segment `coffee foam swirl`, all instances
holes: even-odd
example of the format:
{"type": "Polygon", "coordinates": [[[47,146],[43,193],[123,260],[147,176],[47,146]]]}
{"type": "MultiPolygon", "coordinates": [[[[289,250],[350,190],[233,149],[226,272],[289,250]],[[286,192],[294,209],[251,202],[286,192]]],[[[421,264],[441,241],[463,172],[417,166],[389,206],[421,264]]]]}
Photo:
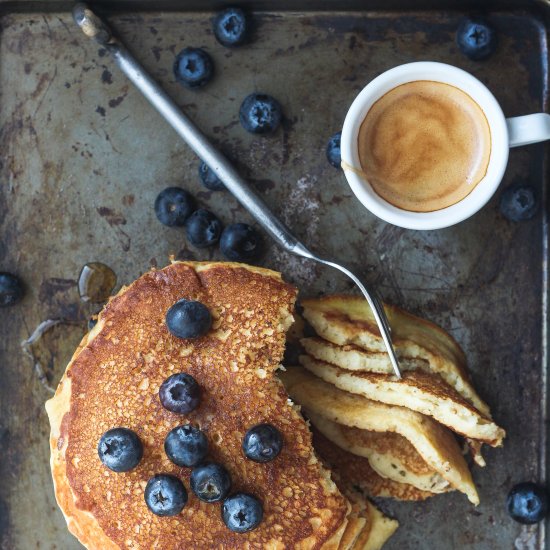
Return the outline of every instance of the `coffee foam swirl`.
{"type": "Polygon", "coordinates": [[[453,86],[442,83],[429,81],[415,81],[398,86],[386,94],[372,106],[361,126],[358,139],[359,155],[365,178],[382,198],[400,208],[411,211],[426,212],[442,209],[458,202],[468,195],[486,174],[491,150],[491,139],[489,127],[483,111],[466,93],[453,86]]]}

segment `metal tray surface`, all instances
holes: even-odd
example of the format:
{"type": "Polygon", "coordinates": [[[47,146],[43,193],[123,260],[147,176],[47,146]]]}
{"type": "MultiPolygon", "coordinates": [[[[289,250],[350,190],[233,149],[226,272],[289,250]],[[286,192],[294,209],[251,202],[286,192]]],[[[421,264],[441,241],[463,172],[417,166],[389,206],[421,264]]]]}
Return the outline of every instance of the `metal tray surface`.
{"type": "MultiPolygon", "coordinates": [[[[537,8],[496,10],[490,14],[501,39],[497,53],[486,62],[470,62],[457,51],[453,36],[462,13],[455,11],[306,11],[302,12],[262,11],[255,14],[256,32],[252,44],[232,51],[217,44],[210,30],[210,12],[139,10],[129,2],[109,20],[134,54],[206,133],[236,161],[272,207],[309,246],[363,270],[387,300],[441,324],[463,345],[475,384],[508,434],[504,448],[484,452],[489,466],[472,470],[481,495],[481,506],[473,508],[462,494],[452,493],[417,504],[382,501],[382,508],[402,523],[387,549],[500,549],[545,548],[544,525],[523,527],[507,518],[505,496],[514,482],[545,479],[546,360],[546,148],[540,144],[511,151],[507,175],[493,200],[472,219],[446,230],[414,232],[387,225],[370,215],[353,196],[341,171],[327,164],[324,151],[328,137],[340,129],[348,106],[363,85],[387,68],[417,59],[449,62],[470,71],[489,86],[509,117],[547,109],[548,76],[545,13],[537,8]],[[285,125],[272,137],[252,137],[239,126],[238,109],[243,97],[254,90],[270,93],[284,105],[285,125]],[[176,83],[171,70],[176,52],[188,45],[204,47],[215,60],[216,78],[201,91],[188,91],[176,83]],[[536,187],[541,206],[534,220],[511,224],[499,212],[500,192],[519,181],[536,187]]],[[[84,262],[103,261],[117,272],[120,287],[153,266],[165,266],[170,254],[187,259],[222,259],[217,249],[202,251],[187,245],[183,231],[162,226],[153,215],[154,196],[167,185],[183,185],[227,224],[251,219],[228,194],[207,192],[197,180],[198,160],[122,75],[104,50],[84,38],[58,3],[3,2],[0,31],[0,269],[20,274],[28,288],[21,305],[0,310],[0,546],[3,550],[41,548],[79,549],[55,503],[49,469],[48,424],[43,404],[50,394],[19,345],[46,318],[62,318],[72,323],[53,327],[33,349],[52,386],[56,385],[96,306],[80,302],[75,281],[84,262]]],[[[267,252],[261,264],[280,270],[307,295],[352,291],[348,281],[329,270],[282,252],[266,240],[267,252]]]]}

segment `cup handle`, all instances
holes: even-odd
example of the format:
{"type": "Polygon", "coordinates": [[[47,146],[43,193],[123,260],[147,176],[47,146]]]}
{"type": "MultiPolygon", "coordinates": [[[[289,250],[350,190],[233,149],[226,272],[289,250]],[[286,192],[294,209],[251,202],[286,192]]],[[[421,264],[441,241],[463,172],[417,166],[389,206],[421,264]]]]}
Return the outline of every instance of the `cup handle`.
{"type": "Polygon", "coordinates": [[[509,147],[515,147],[543,141],[550,139],[550,115],[546,113],[536,113],[528,115],[507,118],[506,121],[509,137],[509,147]]]}

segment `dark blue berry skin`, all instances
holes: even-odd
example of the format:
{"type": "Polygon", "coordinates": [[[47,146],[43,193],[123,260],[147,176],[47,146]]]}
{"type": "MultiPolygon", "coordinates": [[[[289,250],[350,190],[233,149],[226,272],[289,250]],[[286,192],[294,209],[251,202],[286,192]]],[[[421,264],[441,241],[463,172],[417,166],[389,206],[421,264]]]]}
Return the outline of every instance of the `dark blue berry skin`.
{"type": "Polygon", "coordinates": [[[131,430],[124,428],[114,428],[104,433],[101,437],[98,446],[98,454],[101,461],[106,467],[115,472],[126,472],[136,467],[139,463],[143,455],[143,446],[137,434],[131,430]]]}
{"type": "Polygon", "coordinates": [[[270,424],[259,424],[249,429],[246,433],[243,439],[242,446],[243,451],[246,457],[254,461],[262,463],[271,461],[278,456],[282,448],[283,440],[279,430],[270,424]]]}
{"type": "Polygon", "coordinates": [[[261,522],[263,517],[263,507],[261,502],[254,496],[244,493],[238,493],[231,496],[224,501],[222,507],[222,518],[226,526],[232,531],[239,533],[244,533],[252,530],[258,526],[261,522]]]}
{"type": "Polygon", "coordinates": [[[24,294],[24,288],[20,279],[15,275],[5,272],[0,272],[0,307],[6,307],[14,305],[20,301],[24,294]]]}
{"type": "Polygon", "coordinates": [[[166,325],[171,334],[179,338],[187,339],[200,337],[207,333],[211,327],[212,321],[211,315],[207,307],[203,304],[197,301],[193,301],[182,299],[177,302],[171,307],[166,314],[166,325]]]}
{"type": "Polygon", "coordinates": [[[215,463],[207,463],[196,467],[192,470],[190,478],[190,485],[192,490],[199,499],[206,502],[217,502],[223,500],[227,495],[231,487],[231,478],[229,473],[222,465],[215,463]]]}
{"type": "Polygon", "coordinates": [[[213,245],[218,242],[223,228],[221,221],[212,213],[204,209],[199,209],[192,214],[186,221],[186,234],[187,238],[191,244],[198,248],[205,248],[213,245]]]}
{"type": "Polygon", "coordinates": [[[157,218],[163,224],[170,227],[177,226],[183,226],[186,220],[192,213],[195,209],[195,201],[191,194],[183,189],[176,187],[169,187],[160,192],[155,201],[154,207],[157,218]]]}
{"type": "Polygon", "coordinates": [[[184,485],[180,479],[172,475],[166,474],[155,474],[148,482],[146,486],[144,496],[146,504],[150,511],[156,515],[161,516],[174,516],[180,513],[187,503],[188,495],[184,485]]]}
{"type": "Polygon", "coordinates": [[[177,373],[167,378],[161,385],[159,391],[159,398],[163,407],[172,412],[180,414],[188,414],[197,408],[200,403],[201,392],[200,387],[194,378],[190,375],[186,373],[177,373]]]}
{"type": "Polygon", "coordinates": [[[252,93],[246,97],[241,105],[239,113],[239,117],[241,124],[246,131],[255,134],[269,134],[274,132],[280,124],[282,119],[282,108],[278,101],[266,94],[252,93]]]}
{"type": "Polygon", "coordinates": [[[213,20],[213,31],[216,38],[221,45],[228,47],[232,47],[241,45],[246,42],[248,38],[249,26],[246,14],[240,8],[227,8],[216,15],[213,20]]]}
{"type": "Polygon", "coordinates": [[[548,506],[548,497],[545,489],[531,482],[524,482],[514,486],[509,493],[507,499],[507,508],[510,515],[514,520],[524,524],[534,524],[539,522],[547,516],[548,506]]]}
{"type": "Polygon", "coordinates": [[[171,430],[168,434],[165,440],[164,447],[166,454],[170,460],[179,466],[186,467],[191,467],[195,466],[204,460],[208,451],[208,443],[205,434],[199,429],[188,424],[188,425],[179,426],[171,430]]]}
{"type": "Polygon", "coordinates": [[[326,156],[328,161],[333,167],[340,168],[341,164],[341,131],[331,136],[327,144],[326,151],[326,156]]]}
{"type": "Polygon", "coordinates": [[[532,219],[535,215],[538,209],[538,204],[537,195],[533,187],[524,185],[516,185],[507,189],[502,193],[500,201],[500,210],[504,217],[511,221],[516,222],[532,219]]]}
{"type": "Polygon", "coordinates": [[[221,191],[227,189],[223,183],[217,176],[214,171],[209,168],[207,164],[201,161],[198,172],[201,181],[206,188],[212,191],[221,191]]]}
{"type": "Polygon", "coordinates": [[[92,317],[88,320],[87,327],[88,325],[88,330],[91,330],[96,326],[97,322],[97,317],[92,317]]]}
{"type": "Polygon", "coordinates": [[[174,64],[174,73],[177,81],[189,89],[193,89],[201,87],[208,83],[212,79],[214,68],[211,57],[203,49],[189,47],[182,50],[176,57],[174,64]]]}
{"type": "Polygon", "coordinates": [[[456,43],[461,52],[469,58],[473,60],[481,60],[487,58],[495,51],[497,43],[497,36],[495,31],[485,19],[481,17],[470,17],[462,20],[458,28],[456,36],[456,43]]]}
{"type": "Polygon", "coordinates": [[[260,234],[248,224],[240,223],[227,226],[223,231],[220,240],[220,248],[225,257],[231,261],[242,262],[247,262],[253,260],[259,256],[262,250],[262,239],[260,234]]]}

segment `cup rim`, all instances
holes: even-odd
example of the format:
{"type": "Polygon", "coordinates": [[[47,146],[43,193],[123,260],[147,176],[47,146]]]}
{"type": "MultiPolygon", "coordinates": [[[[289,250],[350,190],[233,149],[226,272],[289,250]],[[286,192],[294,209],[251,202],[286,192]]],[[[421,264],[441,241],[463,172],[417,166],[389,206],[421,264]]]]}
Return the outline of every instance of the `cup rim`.
{"type": "Polygon", "coordinates": [[[504,115],[497,100],[485,85],[471,74],[457,67],[443,63],[430,61],[423,61],[401,65],[384,72],[365,86],[355,99],[349,109],[344,122],[341,139],[341,151],[342,167],[347,180],[355,195],[366,208],[378,217],[394,225],[410,229],[427,230],[444,228],[457,224],[479,211],[493,196],[501,181],[507,165],[509,152],[508,131],[504,115]],[[491,150],[487,172],[471,193],[457,203],[443,209],[431,212],[413,212],[396,207],[379,196],[365,179],[355,172],[361,168],[358,151],[358,137],[359,129],[368,111],[377,100],[392,89],[402,84],[420,80],[429,80],[453,85],[468,94],[482,109],[488,122],[491,135],[491,150]]]}

